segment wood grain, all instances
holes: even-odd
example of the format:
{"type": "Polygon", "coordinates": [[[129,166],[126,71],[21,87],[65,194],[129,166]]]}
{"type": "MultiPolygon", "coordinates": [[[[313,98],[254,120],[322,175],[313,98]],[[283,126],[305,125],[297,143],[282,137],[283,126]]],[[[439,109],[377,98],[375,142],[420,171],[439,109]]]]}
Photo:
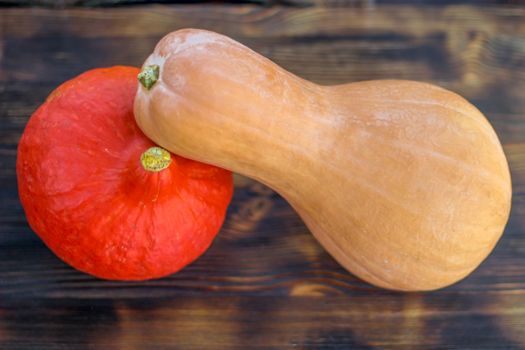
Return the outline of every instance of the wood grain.
{"type": "MultiPolygon", "coordinates": [[[[221,3],[231,3],[235,4],[250,3],[269,6],[274,5],[293,6],[298,7],[313,6],[336,7],[373,7],[378,4],[409,4],[440,5],[460,4],[485,5],[512,5],[523,4],[524,0],[421,0],[222,0],[221,3]]],[[[9,6],[38,6],[62,9],[63,8],[78,6],[85,7],[101,7],[148,4],[156,3],[161,4],[211,3],[219,1],[207,0],[58,0],[0,0],[0,5],[9,6]]]]}
{"type": "Polygon", "coordinates": [[[415,6],[402,4],[346,7],[305,7],[238,5],[211,5],[141,6],[95,9],[75,8],[64,10],[11,8],[0,8],[0,349],[72,349],[76,348],[137,349],[179,348],[184,349],[340,349],[525,349],[525,6],[415,6]],[[211,248],[201,259],[180,273],[161,280],[139,283],[104,282],[71,269],[51,254],[27,226],[17,195],[15,172],[16,145],[29,116],[55,86],[89,68],[119,64],[139,65],[162,35],[182,27],[197,27],[219,31],[236,38],[300,76],[325,84],[384,78],[404,78],[433,82],[458,92],[473,102],[490,119],[502,141],[510,163],[514,189],[513,210],[506,232],[491,256],[466,280],[439,292],[423,294],[402,294],[383,291],[362,283],[339,267],[320,247],[288,204],[272,191],[248,179],[237,176],[235,196],[224,227],[211,248]]]}
{"type": "Polygon", "coordinates": [[[40,300],[33,303],[29,309],[26,304],[15,303],[2,310],[3,341],[10,340],[20,348],[39,348],[43,344],[56,344],[56,348],[82,348],[88,345],[94,348],[115,349],[157,349],[161,348],[190,349],[360,349],[499,349],[520,348],[520,323],[515,322],[516,317],[522,317],[525,310],[506,308],[507,303],[520,303],[524,300],[514,295],[503,295],[501,300],[493,296],[474,298],[469,294],[458,294],[453,301],[443,295],[428,297],[413,294],[393,295],[384,298],[365,293],[344,297],[317,298],[261,296],[256,298],[244,296],[212,296],[205,298],[190,296],[179,298],[121,300],[109,299],[85,300],[40,300]],[[500,339],[508,339],[504,344],[500,339]]]}

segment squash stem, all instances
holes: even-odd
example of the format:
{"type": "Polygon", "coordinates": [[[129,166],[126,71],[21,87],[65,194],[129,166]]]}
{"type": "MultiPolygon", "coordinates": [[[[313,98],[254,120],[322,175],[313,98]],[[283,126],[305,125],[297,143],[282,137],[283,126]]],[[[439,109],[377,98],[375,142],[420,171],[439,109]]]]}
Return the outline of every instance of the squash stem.
{"type": "Polygon", "coordinates": [[[160,147],[152,147],[141,154],[140,160],[142,165],[145,170],[153,172],[158,172],[163,170],[167,168],[171,163],[171,157],[169,152],[164,149],[160,147]]]}
{"type": "Polygon", "coordinates": [[[145,66],[138,75],[137,77],[140,83],[149,91],[152,87],[157,81],[159,77],[160,69],[159,65],[148,65],[150,66],[145,66]]]}

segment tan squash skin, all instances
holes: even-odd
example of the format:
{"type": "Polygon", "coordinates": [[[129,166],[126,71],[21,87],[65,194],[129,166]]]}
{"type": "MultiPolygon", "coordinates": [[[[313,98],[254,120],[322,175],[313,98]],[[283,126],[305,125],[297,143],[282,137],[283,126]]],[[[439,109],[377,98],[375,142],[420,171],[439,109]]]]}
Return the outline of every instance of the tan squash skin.
{"type": "Polygon", "coordinates": [[[350,272],[375,285],[389,289],[410,291],[431,290],[447,286],[467,276],[487,257],[502,234],[510,212],[511,184],[507,162],[495,132],[481,113],[459,95],[429,84],[396,80],[370,81],[334,86],[320,86],[297,77],[230,38],[208,31],[186,29],[169,34],[160,41],[144,65],[160,65],[160,78],[150,90],[139,86],[135,104],[135,115],[140,128],[158,144],[182,156],[209,163],[255,178],[279,192],[298,212],[317,239],[350,272]]]}

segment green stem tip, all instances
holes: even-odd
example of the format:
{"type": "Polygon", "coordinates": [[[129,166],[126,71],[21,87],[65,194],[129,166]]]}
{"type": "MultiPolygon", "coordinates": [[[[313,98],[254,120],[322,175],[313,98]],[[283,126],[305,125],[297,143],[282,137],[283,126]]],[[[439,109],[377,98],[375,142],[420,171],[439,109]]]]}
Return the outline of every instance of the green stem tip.
{"type": "Polygon", "coordinates": [[[159,65],[148,65],[150,66],[145,66],[138,75],[137,77],[140,83],[149,91],[152,87],[157,81],[159,77],[160,69],[159,65]]]}
{"type": "Polygon", "coordinates": [[[140,158],[141,163],[145,170],[153,172],[158,172],[163,170],[167,168],[171,163],[171,157],[169,152],[164,149],[160,147],[152,147],[147,150],[143,152],[140,158]]]}

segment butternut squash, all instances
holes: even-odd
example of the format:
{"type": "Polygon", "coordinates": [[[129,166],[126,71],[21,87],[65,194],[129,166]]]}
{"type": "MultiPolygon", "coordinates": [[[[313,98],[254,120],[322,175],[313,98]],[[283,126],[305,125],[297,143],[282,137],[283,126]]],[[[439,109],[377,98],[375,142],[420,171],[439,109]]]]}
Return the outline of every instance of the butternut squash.
{"type": "Polygon", "coordinates": [[[374,285],[394,290],[413,291],[434,290],[457,282],[474,270],[491,252],[502,233],[509,216],[511,197],[511,185],[508,165],[500,143],[492,127],[479,110],[457,94],[426,83],[397,80],[368,81],[334,86],[321,86],[297,77],[241,44],[223,35],[203,30],[187,29],[170,33],[161,40],[144,64],[135,101],[135,116],[139,126],[154,142],[179,155],[228,169],[256,179],[276,190],[293,206],[314,235],[339,263],[352,273],[374,285]]]}

